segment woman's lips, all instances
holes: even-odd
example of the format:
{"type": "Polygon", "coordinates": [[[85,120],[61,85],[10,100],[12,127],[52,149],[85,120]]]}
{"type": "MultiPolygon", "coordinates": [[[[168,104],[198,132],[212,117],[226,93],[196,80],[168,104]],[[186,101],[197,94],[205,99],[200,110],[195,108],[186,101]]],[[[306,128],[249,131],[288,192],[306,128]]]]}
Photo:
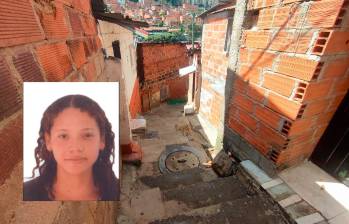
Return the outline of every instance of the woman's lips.
{"type": "Polygon", "coordinates": [[[76,157],[72,158],[66,158],[65,161],[77,163],[82,162],[86,160],[88,160],[84,157],[76,157]]]}

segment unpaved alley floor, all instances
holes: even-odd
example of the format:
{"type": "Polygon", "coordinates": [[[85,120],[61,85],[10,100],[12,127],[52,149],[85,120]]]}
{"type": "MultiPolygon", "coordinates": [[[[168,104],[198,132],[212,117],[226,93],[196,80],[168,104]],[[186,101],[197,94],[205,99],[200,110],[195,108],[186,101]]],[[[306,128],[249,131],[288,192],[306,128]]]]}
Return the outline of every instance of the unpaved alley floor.
{"type": "Polygon", "coordinates": [[[195,148],[205,154],[210,161],[209,144],[200,133],[202,131],[196,115],[183,117],[183,105],[168,105],[164,104],[144,115],[147,122],[147,130],[145,134],[135,137],[145,153],[140,167],[129,164],[122,164],[122,191],[120,207],[118,213],[118,223],[196,223],[234,223],[245,224],[273,223],[278,224],[291,223],[278,206],[266,193],[259,189],[247,175],[243,173],[242,169],[238,169],[237,174],[226,178],[218,177],[212,169],[197,165],[196,160],[185,154],[185,159],[172,158],[175,163],[166,162],[167,166],[179,172],[161,174],[159,167],[159,158],[162,152],[174,145],[182,145],[195,148]],[[183,166],[189,161],[188,167],[183,166]]]}

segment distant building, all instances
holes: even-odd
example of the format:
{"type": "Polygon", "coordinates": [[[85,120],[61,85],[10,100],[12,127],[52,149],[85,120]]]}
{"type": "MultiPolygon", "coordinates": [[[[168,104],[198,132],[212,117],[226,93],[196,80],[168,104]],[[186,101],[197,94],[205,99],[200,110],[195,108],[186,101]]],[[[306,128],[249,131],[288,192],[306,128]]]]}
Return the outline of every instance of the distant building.
{"type": "Polygon", "coordinates": [[[168,26],[178,26],[180,23],[180,16],[178,15],[170,15],[166,17],[165,20],[165,24],[168,26]]]}
{"type": "Polygon", "coordinates": [[[117,1],[120,5],[125,6],[125,2],[127,1],[124,0],[117,0],[117,1]]]}

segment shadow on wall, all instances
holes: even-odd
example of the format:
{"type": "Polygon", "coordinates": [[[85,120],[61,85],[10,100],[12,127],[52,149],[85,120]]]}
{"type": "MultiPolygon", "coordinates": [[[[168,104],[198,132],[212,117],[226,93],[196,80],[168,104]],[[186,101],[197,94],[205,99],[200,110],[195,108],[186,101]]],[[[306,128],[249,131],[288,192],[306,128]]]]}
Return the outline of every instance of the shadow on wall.
{"type": "MultiPolygon", "coordinates": [[[[345,45],[349,39],[344,37],[349,32],[329,31],[324,31],[319,27],[318,31],[304,27],[296,32],[288,30],[288,28],[296,28],[300,4],[291,9],[292,13],[287,19],[276,25],[280,29],[273,35],[271,30],[262,30],[268,28],[261,21],[264,17],[260,15],[255,25],[261,27],[262,31],[243,30],[243,43],[239,53],[239,64],[237,72],[231,72],[232,80],[226,82],[226,96],[231,91],[230,97],[226,97],[227,105],[225,121],[225,150],[233,150],[241,154],[246,153],[246,148],[255,149],[275,165],[276,169],[283,169],[298,163],[310,157],[317,143],[322,135],[341,101],[344,97],[349,85],[348,66],[349,50],[345,45]],[[335,55],[338,57],[322,57],[325,55],[335,55]],[[332,45],[343,46],[342,50],[332,45]],[[316,37],[315,42],[312,37],[316,37]],[[337,65],[342,65],[338,69],[337,65]]],[[[312,28],[317,28],[314,22],[312,28]]],[[[249,154],[253,157],[258,160],[255,155],[249,154]]]]}

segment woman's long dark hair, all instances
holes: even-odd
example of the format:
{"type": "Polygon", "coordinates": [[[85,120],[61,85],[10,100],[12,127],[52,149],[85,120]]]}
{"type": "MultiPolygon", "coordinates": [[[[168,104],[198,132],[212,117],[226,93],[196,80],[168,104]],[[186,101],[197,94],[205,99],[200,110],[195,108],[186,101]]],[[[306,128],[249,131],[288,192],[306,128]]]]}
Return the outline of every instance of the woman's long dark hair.
{"type": "Polygon", "coordinates": [[[101,107],[94,100],[82,95],[67,95],[53,102],[46,110],[43,115],[39,132],[39,137],[37,141],[37,146],[34,153],[36,162],[36,166],[32,169],[32,177],[34,177],[35,171],[37,168],[39,170],[40,180],[47,192],[50,198],[54,200],[53,189],[53,185],[56,177],[57,169],[57,165],[52,152],[48,151],[45,142],[45,134],[50,134],[51,129],[55,118],[66,108],[76,108],[83,112],[87,112],[90,116],[94,118],[100,130],[101,135],[101,139],[105,141],[105,148],[99,151],[99,154],[97,159],[93,166],[93,173],[94,183],[99,190],[99,193],[102,200],[114,200],[119,197],[113,188],[117,188],[119,186],[115,186],[117,181],[113,172],[112,167],[114,162],[115,152],[114,134],[112,130],[112,127],[101,107]]]}

